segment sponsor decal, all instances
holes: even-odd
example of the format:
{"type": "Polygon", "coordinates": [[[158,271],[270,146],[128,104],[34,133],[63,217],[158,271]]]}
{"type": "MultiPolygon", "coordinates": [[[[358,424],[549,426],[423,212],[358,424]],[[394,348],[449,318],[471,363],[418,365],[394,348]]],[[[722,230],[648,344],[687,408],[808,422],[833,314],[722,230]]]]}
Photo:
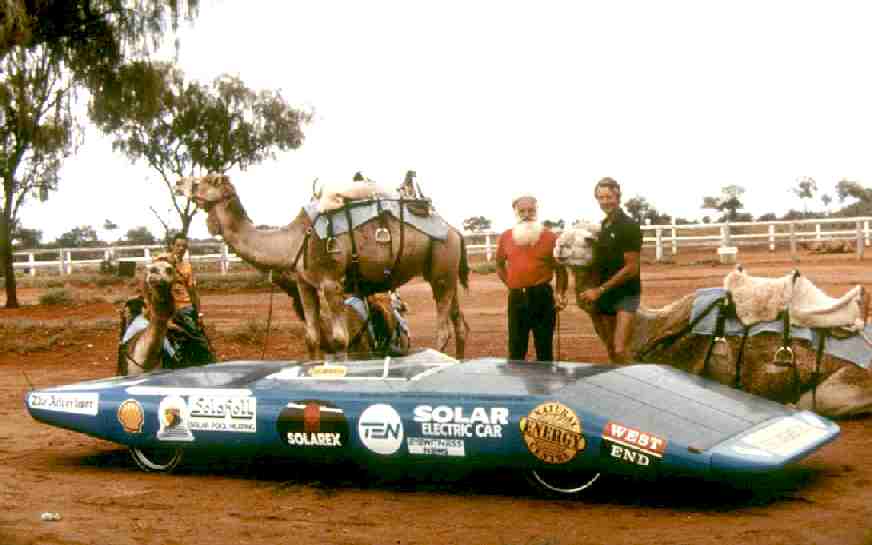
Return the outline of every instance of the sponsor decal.
{"type": "Polygon", "coordinates": [[[256,398],[249,396],[225,396],[203,395],[191,395],[188,399],[189,418],[188,425],[191,430],[249,433],[256,433],[256,398]]]}
{"type": "Polygon", "coordinates": [[[761,450],[743,446],[739,445],[733,445],[732,450],[738,454],[751,456],[772,458],[770,457],[774,456],[771,453],[761,450]]]}
{"type": "Polygon", "coordinates": [[[752,447],[761,449],[779,456],[787,456],[804,449],[823,438],[827,435],[827,431],[804,421],[793,417],[785,417],[773,423],[744,437],[741,442],[752,447]]]}
{"type": "Polygon", "coordinates": [[[389,455],[399,450],[402,444],[404,435],[402,422],[399,415],[395,409],[389,405],[383,404],[376,404],[366,408],[360,416],[358,424],[358,433],[365,447],[378,454],[389,455]]]}
{"type": "Polygon", "coordinates": [[[53,393],[39,392],[31,392],[28,397],[28,406],[32,409],[37,409],[56,412],[96,416],[98,412],[99,402],[99,393],[75,393],[57,392],[53,393]]]}
{"type": "Polygon", "coordinates": [[[303,400],[288,403],[279,415],[277,423],[278,433],[284,443],[291,447],[340,448],[347,446],[350,432],[348,423],[343,410],[329,402],[317,400],[303,400]]]}
{"type": "Polygon", "coordinates": [[[508,425],[509,410],[505,408],[491,408],[487,409],[479,407],[469,410],[459,407],[421,405],[414,408],[414,421],[421,423],[421,434],[428,437],[463,438],[473,437],[486,438],[502,438],[502,425],[508,425]]]}
{"type": "Polygon", "coordinates": [[[603,429],[602,436],[602,452],[614,459],[641,467],[648,467],[663,458],[667,445],[667,441],[661,437],[613,422],[608,422],[603,429]]]}
{"type": "Polygon", "coordinates": [[[323,366],[314,367],[309,370],[309,376],[311,377],[324,379],[339,378],[344,378],[347,374],[347,366],[331,365],[321,365],[323,366]]]}
{"type": "Polygon", "coordinates": [[[188,407],[184,399],[179,396],[168,396],[161,400],[158,409],[159,430],[156,435],[158,440],[165,441],[179,441],[190,442],[194,439],[189,427],[189,419],[190,419],[188,407]]]}
{"type": "Polygon", "coordinates": [[[551,464],[563,464],[572,460],[577,454],[585,449],[586,441],[583,435],[582,423],[575,413],[568,407],[558,402],[553,401],[541,404],[532,410],[527,417],[522,417],[520,421],[520,427],[524,441],[531,453],[542,461],[551,464]]]}
{"type": "Polygon", "coordinates": [[[438,456],[465,457],[465,441],[461,439],[427,438],[419,437],[408,437],[407,442],[408,450],[410,454],[414,454],[438,456]]]}
{"type": "Polygon", "coordinates": [[[126,433],[135,434],[141,433],[144,421],[144,412],[140,403],[134,399],[128,399],[121,403],[117,410],[117,419],[126,433]]]}

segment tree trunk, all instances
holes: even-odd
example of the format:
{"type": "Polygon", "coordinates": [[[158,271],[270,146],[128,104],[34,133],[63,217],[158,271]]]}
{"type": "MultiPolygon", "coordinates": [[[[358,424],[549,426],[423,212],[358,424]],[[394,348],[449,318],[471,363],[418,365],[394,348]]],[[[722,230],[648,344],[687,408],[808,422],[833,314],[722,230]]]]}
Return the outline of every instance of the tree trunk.
{"type": "MultiPolygon", "coordinates": [[[[19,304],[17,298],[16,279],[14,274],[12,244],[10,233],[10,224],[6,221],[0,221],[0,270],[2,270],[5,281],[6,303],[5,307],[10,309],[19,308],[19,304]]],[[[3,219],[5,220],[7,214],[3,213],[3,219]]]]}

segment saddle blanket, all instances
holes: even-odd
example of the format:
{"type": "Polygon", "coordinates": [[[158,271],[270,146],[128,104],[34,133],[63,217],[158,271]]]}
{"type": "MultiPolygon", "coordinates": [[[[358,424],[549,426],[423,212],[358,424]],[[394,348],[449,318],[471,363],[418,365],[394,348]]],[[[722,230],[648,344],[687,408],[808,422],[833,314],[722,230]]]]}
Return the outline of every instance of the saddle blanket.
{"type": "MultiPolygon", "coordinates": [[[[872,364],[872,350],[860,334],[843,339],[828,337],[825,344],[825,352],[833,356],[852,362],[861,367],[869,369],[872,364]]],[[[726,296],[726,290],[722,288],[708,288],[697,290],[690,318],[692,322],[713,303],[718,299],[726,296]]],[[[718,310],[714,308],[691,329],[693,334],[709,336],[714,335],[718,310]]],[[[749,337],[765,332],[775,333],[779,335],[783,334],[784,326],[782,319],[757,323],[749,328],[749,337]]],[[[791,338],[803,339],[810,342],[816,348],[818,340],[818,333],[812,329],[804,327],[798,327],[791,324],[790,331],[791,338]]],[[[742,336],[744,327],[735,316],[729,316],[725,323],[725,336],[742,336]]],[[[868,324],[865,329],[867,336],[872,335],[872,324],[868,324]]]]}
{"type": "MultiPolygon", "coordinates": [[[[128,326],[119,344],[124,344],[129,340],[137,333],[147,328],[149,322],[147,318],[145,318],[143,314],[139,314],[128,326]]],[[[166,337],[163,340],[163,347],[165,352],[171,357],[175,355],[175,350],[166,337]]]]}
{"type": "MultiPolygon", "coordinates": [[[[381,202],[381,210],[389,213],[399,220],[400,216],[400,204],[398,200],[372,200],[370,201],[355,201],[350,210],[352,224],[357,227],[378,217],[379,213],[378,203],[381,202]]],[[[437,213],[431,212],[429,216],[424,217],[413,214],[409,209],[409,204],[405,203],[403,214],[404,223],[414,227],[435,240],[446,241],[450,227],[437,213]]],[[[303,207],[309,218],[313,223],[315,232],[319,238],[324,239],[328,237],[328,215],[320,214],[317,202],[313,202],[303,207]]],[[[333,223],[333,235],[337,236],[349,232],[347,217],[344,211],[338,210],[330,213],[333,223]]]]}

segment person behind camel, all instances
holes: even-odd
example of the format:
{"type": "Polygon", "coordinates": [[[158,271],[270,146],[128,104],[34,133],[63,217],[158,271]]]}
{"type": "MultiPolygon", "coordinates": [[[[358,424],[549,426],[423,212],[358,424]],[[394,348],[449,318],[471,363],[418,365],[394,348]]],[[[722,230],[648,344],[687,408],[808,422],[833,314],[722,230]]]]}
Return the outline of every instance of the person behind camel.
{"type": "Polygon", "coordinates": [[[553,361],[553,339],[557,312],[566,306],[567,273],[564,268],[557,266],[553,256],[557,235],[543,227],[537,220],[537,200],[533,195],[523,194],[512,202],[517,221],[516,225],[502,234],[499,239],[496,257],[497,272],[500,279],[508,288],[508,330],[509,360],[526,360],[529,336],[532,330],[537,361],[553,361]],[[558,296],[556,305],[551,280],[555,277],[558,296]]]}
{"type": "Polygon", "coordinates": [[[164,257],[174,265],[176,272],[175,279],[172,285],[172,292],[175,305],[175,310],[168,336],[170,341],[183,364],[202,363],[209,361],[214,361],[201,319],[200,300],[191,263],[184,259],[190,245],[187,236],[182,233],[175,233],[170,240],[169,253],[164,257]]]}
{"type": "Polygon", "coordinates": [[[593,275],[596,287],[585,290],[580,296],[583,301],[595,304],[597,312],[591,315],[596,328],[606,342],[610,361],[614,363],[627,363],[634,316],[640,305],[641,295],[640,260],[642,237],[640,226],[624,212],[620,205],[621,197],[621,187],[614,179],[606,177],[596,183],[594,193],[600,207],[605,214],[594,249],[593,275]]]}

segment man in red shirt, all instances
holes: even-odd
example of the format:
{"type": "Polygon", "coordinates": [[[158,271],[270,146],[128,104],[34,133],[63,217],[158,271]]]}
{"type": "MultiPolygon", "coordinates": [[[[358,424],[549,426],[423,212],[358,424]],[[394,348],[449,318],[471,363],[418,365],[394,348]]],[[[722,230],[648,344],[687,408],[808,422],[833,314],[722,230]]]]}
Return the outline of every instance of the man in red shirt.
{"type": "Polygon", "coordinates": [[[515,199],[512,204],[517,220],[516,225],[502,234],[499,239],[496,257],[497,273],[502,282],[509,288],[508,299],[509,360],[526,360],[529,336],[532,330],[537,361],[553,361],[553,339],[557,311],[566,307],[567,275],[565,269],[557,265],[553,256],[557,236],[537,221],[537,199],[531,195],[525,194],[515,199]],[[556,272],[557,302],[550,283],[556,272]]]}

